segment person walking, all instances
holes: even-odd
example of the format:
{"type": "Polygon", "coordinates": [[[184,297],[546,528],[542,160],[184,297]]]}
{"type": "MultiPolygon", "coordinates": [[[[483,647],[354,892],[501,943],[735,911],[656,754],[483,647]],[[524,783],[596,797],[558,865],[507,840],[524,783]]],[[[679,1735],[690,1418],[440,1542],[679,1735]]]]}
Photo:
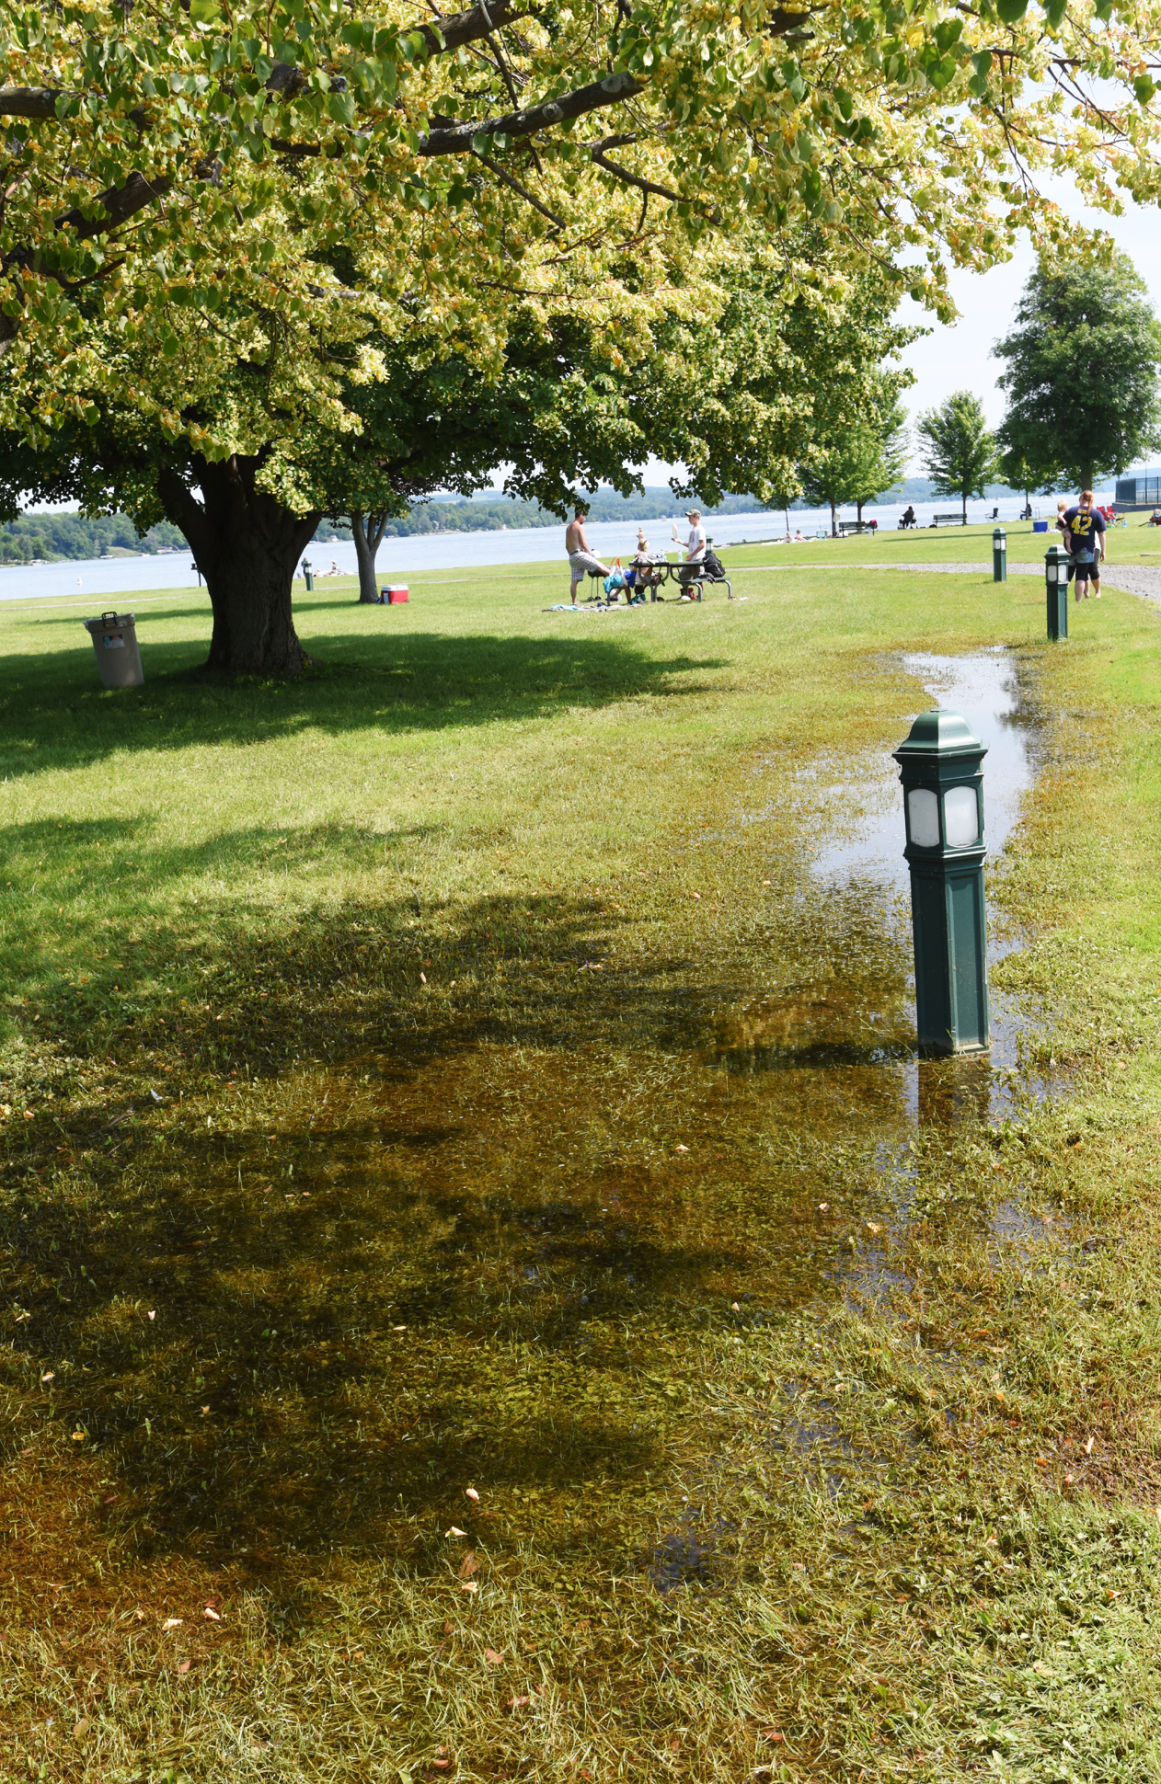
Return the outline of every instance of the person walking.
{"type": "Polygon", "coordinates": [[[1093,491],[1084,490],[1077,504],[1067,509],[1063,516],[1074,567],[1077,601],[1088,598],[1090,581],[1097,599],[1101,598],[1100,563],[1105,554],[1106,524],[1103,514],[1093,506],[1093,491]]]}
{"type": "Polygon", "coordinates": [[[603,576],[611,575],[611,571],[589,550],[584,529],[586,510],[578,506],[574,511],[574,517],[566,528],[566,552],[570,565],[570,603],[577,606],[577,588],[589,571],[598,572],[603,576]]]}

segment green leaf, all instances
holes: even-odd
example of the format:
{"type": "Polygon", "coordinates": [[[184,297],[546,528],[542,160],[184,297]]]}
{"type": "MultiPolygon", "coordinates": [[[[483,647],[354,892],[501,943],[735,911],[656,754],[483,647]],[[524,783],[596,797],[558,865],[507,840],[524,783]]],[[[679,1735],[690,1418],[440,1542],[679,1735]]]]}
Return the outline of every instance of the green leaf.
{"type": "Polygon", "coordinates": [[[1002,22],[1011,25],[1018,23],[1025,15],[1029,0],[996,0],[996,8],[998,15],[1002,22]]]}

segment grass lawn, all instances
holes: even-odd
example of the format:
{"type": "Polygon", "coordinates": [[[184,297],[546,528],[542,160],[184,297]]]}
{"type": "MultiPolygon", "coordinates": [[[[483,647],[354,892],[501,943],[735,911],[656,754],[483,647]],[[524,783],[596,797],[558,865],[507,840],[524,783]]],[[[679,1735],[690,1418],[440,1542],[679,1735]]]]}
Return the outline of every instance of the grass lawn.
{"type": "MultiPolygon", "coordinates": [[[[1151,1784],[1161,1773],[1161,1436],[1154,1388],[1161,1308],[1161,920],[1157,917],[1161,613],[1113,590],[1081,611],[1067,646],[1046,646],[1040,581],[891,572],[890,563],[960,560],[959,530],[785,549],[727,553],[745,601],[582,615],[541,612],[563,589],[562,565],[415,575],[408,608],[359,608],[342,580],[300,602],[299,629],[317,667],[295,686],[203,682],[207,604],[189,591],[135,599],[148,683],[105,694],[73,605],[0,606],[3,820],[0,884],[0,1533],[0,1779],[62,1784],[420,1784],[420,1780],[790,1780],[1151,1784]],[[992,915],[1018,943],[996,975],[1028,1015],[1024,1057],[1058,1086],[1001,1124],[915,1119],[906,916],[872,883],[828,884],[810,860],[927,700],[900,653],[1010,647],[1041,764],[1023,822],[991,874],[992,915]],[[848,570],[874,550],[884,574],[848,570]]],[[[967,529],[986,569],[990,529],[967,529]]],[[[1045,548],[1008,528],[1011,554],[1045,548]]]]}

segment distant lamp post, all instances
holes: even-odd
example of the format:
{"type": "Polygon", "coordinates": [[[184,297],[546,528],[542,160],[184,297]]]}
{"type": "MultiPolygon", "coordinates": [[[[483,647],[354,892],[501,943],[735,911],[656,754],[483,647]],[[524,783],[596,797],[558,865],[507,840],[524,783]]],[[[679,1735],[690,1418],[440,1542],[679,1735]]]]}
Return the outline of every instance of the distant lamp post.
{"type": "Polygon", "coordinates": [[[1007,557],[1006,534],[1004,529],[996,527],[993,532],[993,580],[997,583],[1007,582],[1007,557]]]}
{"type": "Polygon", "coordinates": [[[986,852],[983,823],[982,760],[986,751],[959,714],[935,709],[920,715],[894,754],[904,791],[907,859],[911,878],[918,1044],[922,1056],[985,1052],[990,1046],[986,961],[986,919],[983,866],[986,852]]]}
{"type": "Polygon", "coordinates": [[[1051,641],[1061,641],[1068,639],[1068,594],[1070,561],[1068,553],[1060,546],[1053,544],[1046,553],[1047,638],[1051,641]]]}
{"type": "Polygon", "coordinates": [[[314,576],[313,567],[310,560],[304,559],[302,563],[302,570],[307,592],[313,592],[314,586],[314,576]]]}

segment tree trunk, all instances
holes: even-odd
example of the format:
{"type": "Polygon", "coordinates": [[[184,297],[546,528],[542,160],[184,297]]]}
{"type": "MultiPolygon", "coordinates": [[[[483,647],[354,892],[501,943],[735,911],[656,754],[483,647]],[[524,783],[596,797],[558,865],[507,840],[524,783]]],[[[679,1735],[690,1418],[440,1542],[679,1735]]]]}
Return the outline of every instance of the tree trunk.
{"type": "Polygon", "coordinates": [[[376,554],[383,537],[388,516],[383,512],[367,513],[352,509],[350,517],[359,573],[359,602],[379,604],[379,594],[375,565],[376,554]]]}
{"type": "Polygon", "coordinates": [[[966,511],[967,499],[967,490],[961,491],[962,503],[962,520],[965,527],[967,523],[967,515],[966,511]]]}
{"type": "Polygon", "coordinates": [[[830,503],[830,508],[832,520],[832,537],[837,537],[838,528],[837,527],[837,512],[835,503],[832,499],[830,503]]]}
{"type": "Polygon", "coordinates": [[[861,528],[863,518],[863,513],[864,499],[861,498],[856,501],[857,517],[857,522],[861,528]]]}
{"type": "Polygon", "coordinates": [[[213,615],[213,630],[207,667],[231,675],[293,676],[301,672],[307,660],[295,631],[292,612],[292,582],[299,557],[314,534],[321,516],[317,511],[300,517],[255,484],[263,458],[235,455],[225,461],[212,463],[195,454],[190,464],[189,482],[170,469],[160,472],[158,489],[168,518],[182,530],[208,587],[213,615]]]}

